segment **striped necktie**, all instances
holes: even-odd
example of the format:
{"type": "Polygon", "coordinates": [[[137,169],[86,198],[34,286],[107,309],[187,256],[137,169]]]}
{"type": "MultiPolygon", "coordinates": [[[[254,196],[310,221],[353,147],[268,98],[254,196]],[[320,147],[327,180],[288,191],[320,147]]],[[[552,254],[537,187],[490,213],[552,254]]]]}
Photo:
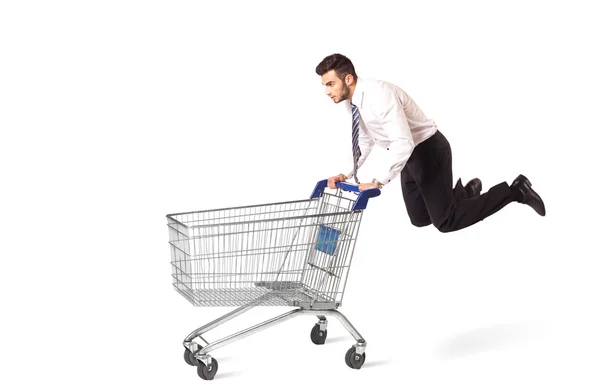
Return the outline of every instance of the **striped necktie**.
{"type": "Polygon", "coordinates": [[[354,176],[356,183],[360,183],[357,177],[358,164],[358,160],[361,154],[361,152],[358,144],[359,132],[359,115],[357,107],[351,103],[352,109],[352,143],[354,162],[354,176]]]}

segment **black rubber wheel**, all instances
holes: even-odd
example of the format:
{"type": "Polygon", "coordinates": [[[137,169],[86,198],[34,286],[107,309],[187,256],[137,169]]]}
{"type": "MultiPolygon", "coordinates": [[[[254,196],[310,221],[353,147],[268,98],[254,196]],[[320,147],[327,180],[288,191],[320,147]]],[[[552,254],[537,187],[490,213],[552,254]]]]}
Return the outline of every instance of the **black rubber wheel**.
{"type": "Polygon", "coordinates": [[[348,366],[353,369],[360,369],[364,363],[366,359],[366,352],[361,355],[357,355],[356,353],[356,349],[353,345],[347,352],[345,357],[345,361],[348,366]],[[359,357],[358,359],[355,357],[359,357]]]}
{"type": "MultiPolygon", "coordinates": [[[[196,366],[198,365],[198,361],[194,356],[194,355],[189,349],[185,348],[184,355],[184,359],[187,364],[192,366],[196,366]]],[[[202,346],[198,346],[199,351],[201,348],[202,350],[202,346]]]]}
{"type": "Polygon", "coordinates": [[[323,345],[324,344],[327,337],[327,330],[323,331],[320,330],[320,326],[319,324],[315,324],[311,331],[311,341],[315,344],[319,345],[323,345]]]}
{"type": "Polygon", "coordinates": [[[190,351],[186,348],[184,352],[184,359],[187,364],[191,366],[193,366],[197,365],[196,362],[196,360],[191,351],[190,351]]]}
{"type": "Polygon", "coordinates": [[[218,363],[216,359],[212,358],[212,362],[210,367],[207,367],[202,361],[198,361],[198,366],[197,370],[198,376],[205,380],[213,380],[218,370],[218,363]]]}
{"type": "Polygon", "coordinates": [[[353,368],[351,363],[350,360],[350,355],[354,353],[355,352],[355,348],[353,346],[352,348],[348,350],[345,356],[345,362],[348,367],[353,368]]]}

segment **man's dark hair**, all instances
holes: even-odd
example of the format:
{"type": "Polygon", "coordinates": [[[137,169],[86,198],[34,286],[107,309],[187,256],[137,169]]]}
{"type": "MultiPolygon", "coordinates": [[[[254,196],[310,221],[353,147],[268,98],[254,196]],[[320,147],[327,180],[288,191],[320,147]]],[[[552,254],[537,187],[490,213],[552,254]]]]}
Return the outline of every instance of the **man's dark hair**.
{"type": "Polygon", "coordinates": [[[330,71],[335,70],[337,77],[343,80],[347,74],[351,74],[356,82],[357,76],[354,67],[351,61],[345,56],[337,53],[328,56],[323,59],[316,68],[316,73],[321,76],[330,71]]]}

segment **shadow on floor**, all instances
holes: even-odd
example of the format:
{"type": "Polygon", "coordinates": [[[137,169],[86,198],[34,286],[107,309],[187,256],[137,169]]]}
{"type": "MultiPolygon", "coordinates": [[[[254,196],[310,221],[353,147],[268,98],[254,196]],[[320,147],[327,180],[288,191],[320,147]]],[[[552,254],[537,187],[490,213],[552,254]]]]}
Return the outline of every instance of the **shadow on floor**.
{"type": "Polygon", "coordinates": [[[521,346],[527,343],[533,335],[530,328],[525,325],[495,325],[490,327],[474,329],[454,335],[441,343],[437,351],[438,357],[446,359],[467,356],[514,346],[521,346]]]}

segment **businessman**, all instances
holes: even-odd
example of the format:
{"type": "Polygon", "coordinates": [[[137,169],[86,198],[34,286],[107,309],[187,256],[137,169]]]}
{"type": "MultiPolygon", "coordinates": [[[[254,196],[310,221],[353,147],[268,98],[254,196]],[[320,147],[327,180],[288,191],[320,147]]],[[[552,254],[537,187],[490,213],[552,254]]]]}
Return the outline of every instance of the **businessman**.
{"type": "Polygon", "coordinates": [[[403,196],[410,222],[417,227],[432,225],[442,232],[452,232],[468,227],[497,212],[513,201],[528,205],[540,215],[545,216],[545,206],[540,196],[534,191],[528,178],[520,174],[509,187],[507,182],[498,183],[483,194],[481,180],[476,177],[463,186],[460,178],[453,188],[452,159],[451,146],[432,119],[428,118],[408,94],[399,87],[389,82],[373,79],[359,78],[350,59],[340,54],[333,54],[324,58],[315,69],[320,77],[326,93],[335,103],[345,102],[350,119],[348,125],[348,145],[352,147],[354,162],[352,169],[328,179],[328,187],[335,188],[335,183],[353,178],[361,191],[370,188],[381,188],[400,175],[403,196]],[[375,145],[388,150],[393,160],[389,171],[383,176],[362,182],[358,180],[358,171],[375,145]]]}

